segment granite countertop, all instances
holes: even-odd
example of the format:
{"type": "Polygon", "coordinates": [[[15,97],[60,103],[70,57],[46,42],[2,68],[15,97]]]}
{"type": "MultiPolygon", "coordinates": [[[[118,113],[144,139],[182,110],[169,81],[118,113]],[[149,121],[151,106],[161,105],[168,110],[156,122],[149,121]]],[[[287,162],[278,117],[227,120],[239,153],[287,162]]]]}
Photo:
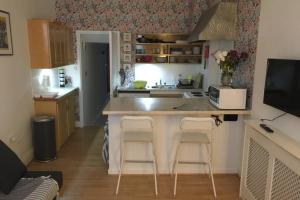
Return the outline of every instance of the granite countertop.
{"type": "Polygon", "coordinates": [[[42,93],[46,94],[47,92],[50,93],[55,93],[55,92],[59,94],[56,97],[52,98],[37,97],[39,94],[39,92],[35,92],[34,95],[34,100],[58,100],[77,90],[78,90],[78,87],[68,87],[62,88],[56,87],[58,88],[49,88],[48,91],[40,91],[40,93],[42,93]]]}
{"type": "Polygon", "coordinates": [[[175,115],[198,114],[217,114],[215,115],[224,114],[242,114],[246,115],[250,114],[250,110],[222,110],[218,109],[210,104],[207,98],[192,98],[188,99],[184,98],[141,98],[123,97],[118,98],[111,98],[109,102],[106,106],[103,112],[104,115],[124,115],[128,114],[137,115],[141,114],[152,115],[175,115]]]}

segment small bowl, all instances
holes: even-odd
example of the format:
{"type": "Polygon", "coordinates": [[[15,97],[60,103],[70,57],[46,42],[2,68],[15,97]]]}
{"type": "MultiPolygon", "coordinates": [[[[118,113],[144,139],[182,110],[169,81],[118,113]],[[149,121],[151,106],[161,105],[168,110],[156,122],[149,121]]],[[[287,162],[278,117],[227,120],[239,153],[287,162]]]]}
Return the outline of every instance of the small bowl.
{"type": "Polygon", "coordinates": [[[137,80],[133,82],[133,85],[135,89],[144,89],[146,87],[147,81],[139,80],[137,80]]]}

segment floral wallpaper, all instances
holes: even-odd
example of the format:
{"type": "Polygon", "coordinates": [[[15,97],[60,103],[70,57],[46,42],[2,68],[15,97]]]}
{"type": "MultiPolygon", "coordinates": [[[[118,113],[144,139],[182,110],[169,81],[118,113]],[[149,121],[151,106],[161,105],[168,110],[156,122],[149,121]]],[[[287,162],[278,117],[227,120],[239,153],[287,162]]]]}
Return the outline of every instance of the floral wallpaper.
{"type": "Polygon", "coordinates": [[[235,48],[241,51],[245,51],[249,53],[249,59],[245,63],[241,63],[234,75],[233,79],[234,85],[236,85],[248,88],[248,101],[247,103],[250,107],[253,87],[254,77],[254,72],[256,57],[257,42],[258,32],[258,27],[260,11],[260,0],[238,0],[238,15],[237,34],[238,36],[235,42],[235,48]]]}
{"type": "Polygon", "coordinates": [[[115,30],[123,32],[146,33],[162,32],[175,33],[183,33],[189,31],[191,22],[196,23],[203,10],[207,8],[206,0],[127,0],[56,0],[56,10],[57,20],[71,26],[76,30],[115,30]]]}
{"type": "MultiPolygon", "coordinates": [[[[56,20],[73,27],[74,30],[116,30],[121,32],[144,33],[186,33],[193,29],[199,18],[202,14],[214,0],[56,0],[56,20]]],[[[248,61],[240,65],[234,76],[234,84],[248,88],[248,96],[251,97],[254,77],[254,72],[257,43],[258,26],[260,10],[260,0],[222,0],[225,1],[238,1],[238,7],[237,38],[235,42],[235,48],[241,51],[245,51],[249,52],[249,57],[248,61]]],[[[133,70],[128,70],[128,76],[133,77],[134,73],[133,70]]],[[[249,99],[248,105],[251,105],[251,99],[249,99]]]]}

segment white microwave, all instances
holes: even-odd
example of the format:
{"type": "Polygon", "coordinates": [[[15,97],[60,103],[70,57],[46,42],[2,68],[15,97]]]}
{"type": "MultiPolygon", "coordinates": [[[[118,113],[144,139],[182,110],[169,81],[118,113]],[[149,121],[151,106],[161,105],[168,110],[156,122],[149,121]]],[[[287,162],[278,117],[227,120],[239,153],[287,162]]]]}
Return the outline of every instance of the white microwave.
{"type": "Polygon", "coordinates": [[[246,97],[247,90],[245,89],[241,89],[229,87],[219,86],[210,86],[209,89],[209,99],[210,103],[220,109],[246,109],[246,101],[247,95],[246,97]]]}

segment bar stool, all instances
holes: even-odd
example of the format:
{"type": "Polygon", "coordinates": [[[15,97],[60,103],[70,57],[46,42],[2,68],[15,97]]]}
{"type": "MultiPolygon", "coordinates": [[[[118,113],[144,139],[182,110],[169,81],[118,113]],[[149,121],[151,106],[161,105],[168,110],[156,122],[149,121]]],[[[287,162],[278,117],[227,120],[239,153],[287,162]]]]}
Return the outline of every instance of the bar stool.
{"type": "Polygon", "coordinates": [[[125,163],[148,163],[153,164],[153,169],[155,188],[155,194],[158,195],[157,186],[157,163],[154,144],[153,143],[153,127],[154,121],[151,117],[143,116],[125,116],[121,118],[121,130],[120,151],[121,155],[120,160],[120,164],[118,180],[116,191],[116,194],[118,194],[121,177],[123,169],[125,163]],[[126,143],[143,143],[151,146],[152,150],[152,160],[126,160],[126,143]]]}
{"type": "Polygon", "coordinates": [[[176,149],[175,160],[173,164],[172,175],[175,171],[174,193],[174,197],[176,194],[177,184],[178,164],[201,164],[208,165],[209,169],[209,175],[213,188],[214,196],[216,199],[216,193],[213,175],[212,156],[212,133],[214,122],[213,118],[198,118],[186,117],[181,120],[180,128],[181,130],[181,136],[180,141],[176,149]],[[178,155],[182,144],[196,144],[201,146],[204,144],[206,148],[207,156],[208,158],[206,162],[199,161],[193,162],[195,161],[180,161],[178,155]]]}

